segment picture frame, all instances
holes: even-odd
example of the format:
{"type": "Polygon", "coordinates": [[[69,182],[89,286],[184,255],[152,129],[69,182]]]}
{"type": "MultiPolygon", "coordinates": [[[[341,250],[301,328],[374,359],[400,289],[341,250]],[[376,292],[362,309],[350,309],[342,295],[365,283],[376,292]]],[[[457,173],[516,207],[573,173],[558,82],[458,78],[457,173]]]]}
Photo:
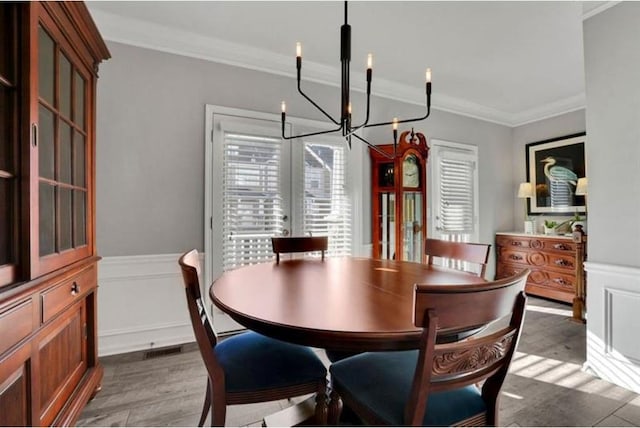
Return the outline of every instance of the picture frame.
{"type": "Polygon", "coordinates": [[[527,200],[528,215],[540,214],[569,215],[586,212],[585,197],[574,195],[578,178],[586,177],[585,147],[586,133],[581,133],[527,144],[525,149],[528,180],[535,191],[535,196],[527,200]]]}

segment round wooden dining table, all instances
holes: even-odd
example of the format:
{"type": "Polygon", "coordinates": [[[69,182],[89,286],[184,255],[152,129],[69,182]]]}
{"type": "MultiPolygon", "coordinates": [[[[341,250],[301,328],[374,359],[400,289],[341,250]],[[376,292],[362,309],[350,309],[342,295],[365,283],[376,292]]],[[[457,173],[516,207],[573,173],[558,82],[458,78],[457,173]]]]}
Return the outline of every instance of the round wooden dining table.
{"type": "Polygon", "coordinates": [[[422,330],[413,324],[413,300],[415,284],[441,284],[445,285],[482,283],[486,280],[474,275],[441,267],[411,262],[349,257],[338,258],[281,260],[279,264],[271,262],[247,266],[226,272],[211,285],[210,295],[215,305],[240,324],[259,333],[278,339],[303,345],[349,351],[373,351],[414,349],[418,347],[422,330]]]}

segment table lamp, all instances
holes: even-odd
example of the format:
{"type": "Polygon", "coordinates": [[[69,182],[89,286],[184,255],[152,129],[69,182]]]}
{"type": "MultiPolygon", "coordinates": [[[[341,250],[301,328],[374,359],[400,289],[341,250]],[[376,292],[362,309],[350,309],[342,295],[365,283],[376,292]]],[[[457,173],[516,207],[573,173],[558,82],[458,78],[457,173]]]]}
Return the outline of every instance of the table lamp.
{"type": "MultiPolygon", "coordinates": [[[[575,193],[576,196],[584,196],[585,216],[586,221],[587,209],[587,193],[588,181],[587,177],[578,178],[575,193]]],[[[585,222],[574,222],[574,227],[577,223],[582,226],[583,232],[586,232],[585,227],[585,222]]]]}
{"type": "Polygon", "coordinates": [[[525,207],[524,214],[525,212],[524,229],[525,233],[533,234],[535,230],[535,221],[530,219],[527,213],[527,199],[534,197],[534,190],[532,184],[529,182],[524,182],[519,185],[517,197],[523,199],[525,207]]]}

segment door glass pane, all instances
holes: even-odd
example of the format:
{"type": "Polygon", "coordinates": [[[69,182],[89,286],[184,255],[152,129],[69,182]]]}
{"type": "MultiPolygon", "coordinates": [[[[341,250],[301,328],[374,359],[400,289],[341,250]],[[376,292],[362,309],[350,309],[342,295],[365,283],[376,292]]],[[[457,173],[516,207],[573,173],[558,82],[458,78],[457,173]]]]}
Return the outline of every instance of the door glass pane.
{"type": "Polygon", "coordinates": [[[304,183],[303,208],[303,233],[315,236],[329,236],[328,256],[340,256],[351,255],[351,202],[346,188],[347,180],[347,148],[341,141],[338,145],[326,143],[313,143],[304,141],[304,183]]]}
{"type": "Polygon", "coordinates": [[[60,194],[60,251],[72,248],[72,212],[73,208],[72,203],[72,189],[60,188],[58,190],[60,194]]]}
{"type": "Polygon", "coordinates": [[[12,257],[12,229],[11,224],[13,219],[11,206],[13,201],[12,190],[12,180],[0,178],[0,266],[13,262],[12,257]]]}
{"type": "Polygon", "coordinates": [[[40,183],[39,190],[39,252],[40,256],[55,253],[55,187],[45,183],[40,183]]]}
{"type": "Polygon", "coordinates": [[[85,187],[86,179],[86,159],[85,140],[84,136],[80,133],[76,131],[74,135],[75,163],[74,161],[74,183],[76,186],[85,187]]]}
{"type": "Polygon", "coordinates": [[[60,121],[60,160],[59,181],[70,184],[72,177],[72,143],[71,139],[72,131],[71,127],[63,121],[60,121]]]}
{"type": "Polygon", "coordinates": [[[42,27],[39,27],[39,32],[38,43],[39,41],[38,54],[39,95],[52,106],[54,102],[54,47],[54,42],[45,31],[42,27]]]}
{"type": "Polygon", "coordinates": [[[55,135],[54,124],[54,114],[42,105],[39,105],[39,134],[38,141],[39,147],[38,151],[39,157],[39,175],[44,178],[54,179],[55,163],[55,158],[54,139],[55,135]]]}
{"type": "Polygon", "coordinates": [[[77,71],[74,73],[75,91],[74,121],[81,129],[85,130],[85,82],[82,76],[77,71]]]}
{"type": "Polygon", "coordinates": [[[76,190],[74,193],[74,229],[75,235],[74,247],[78,247],[87,243],[86,238],[86,191],[76,190]]]}
{"type": "Polygon", "coordinates": [[[59,98],[60,104],[59,108],[62,114],[67,118],[71,118],[71,64],[67,58],[63,55],[60,55],[59,91],[59,98]]]}

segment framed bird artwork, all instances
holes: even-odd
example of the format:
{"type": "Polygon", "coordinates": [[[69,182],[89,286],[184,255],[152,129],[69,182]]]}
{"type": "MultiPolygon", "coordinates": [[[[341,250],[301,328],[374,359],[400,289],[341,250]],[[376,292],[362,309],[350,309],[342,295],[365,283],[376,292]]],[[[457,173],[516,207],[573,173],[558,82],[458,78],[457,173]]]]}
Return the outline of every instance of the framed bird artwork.
{"type": "Polygon", "coordinates": [[[528,214],[546,214],[569,215],[577,213],[585,213],[585,195],[576,194],[578,179],[586,176],[585,147],[586,137],[585,133],[581,133],[533,143],[526,144],[526,157],[528,180],[535,190],[535,196],[528,200],[528,214]]]}

